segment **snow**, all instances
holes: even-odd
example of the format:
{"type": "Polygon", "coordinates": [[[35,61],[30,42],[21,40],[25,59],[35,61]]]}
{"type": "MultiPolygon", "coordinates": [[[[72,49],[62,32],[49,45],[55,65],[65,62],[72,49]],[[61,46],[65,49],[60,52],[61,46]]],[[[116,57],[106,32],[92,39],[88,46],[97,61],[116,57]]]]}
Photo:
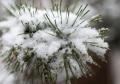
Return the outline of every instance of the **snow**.
{"type": "Polygon", "coordinates": [[[73,39],[72,42],[73,42],[75,46],[79,51],[80,52],[83,54],[87,54],[85,55],[89,54],[87,52],[86,44],[85,46],[84,43],[80,40],[82,39],[73,39]]]}
{"type": "Polygon", "coordinates": [[[14,84],[14,80],[15,80],[14,74],[10,74],[8,70],[6,69],[5,65],[0,58],[0,84],[14,84]]]}
{"type": "MultiPolygon", "coordinates": [[[[18,60],[21,60],[24,54],[24,52],[23,50],[27,48],[32,48],[34,52],[36,52],[38,58],[42,58],[43,59],[48,60],[49,57],[53,57],[55,55],[53,55],[55,52],[57,59],[56,57],[55,62],[51,63],[51,67],[54,69],[50,71],[52,71],[56,70],[56,73],[59,75],[63,75],[60,73],[65,73],[64,68],[65,70],[63,58],[65,53],[70,54],[72,54],[71,49],[72,51],[73,47],[71,48],[67,46],[71,41],[72,43],[72,45],[75,46],[75,50],[79,53],[80,53],[80,57],[82,58],[82,62],[87,66],[86,62],[94,63],[94,62],[91,57],[88,53],[88,49],[97,54],[98,56],[103,58],[104,54],[105,54],[108,47],[108,45],[100,36],[99,32],[94,28],[89,27],[87,26],[89,22],[87,21],[83,22],[85,23],[79,24],[85,19],[79,19],[82,17],[78,17],[78,18],[73,26],[73,24],[78,15],[75,14],[70,12],[68,17],[68,13],[66,12],[60,12],[62,13],[55,11],[51,12],[50,10],[45,11],[43,10],[36,10],[35,8],[23,6],[21,9],[14,12],[15,17],[12,18],[10,22],[10,20],[4,21],[0,23],[0,27],[5,28],[3,27],[8,27],[9,31],[3,34],[1,38],[0,38],[2,42],[3,48],[2,52],[3,51],[4,53],[6,49],[4,48],[12,48],[12,46],[20,46],[22,49],[19,54],[18,56],[18,60]],[[52,30],[55,28],[51,26],[50,27],[51,23],[61,31],[61,36],[65,38],[59,38],[61,37],[57,36],[56,30],[52,30]],[[29,34],[24,34],[25,29],[28,29],[27,25],[28,23],[31,30],[30,34],[34,34],[30,38],[29,34]],[[33,33],[33,30],[36,30],[39,23],[40,23],[39,27],[43,28],[42,29],[38,29],[37,31],[33,33]],[[62,47],[64,49],[60,50],[58,50],[62,47]],[[46,24],[46,26],[43,26],[43,24],[46,24]],[[48,17],[44,16],[47,14],[48,17]],[[9,26],[7,25],[10,24],[9,26]]],[[[73,71],[78,78],[82,76],[83,75],[82,72],[81,72],[77,62],[72,58],[67,59],[70,60],[70,64],[72,67],[73,71]]],[[[63,74],[64,77],[62,78],[65,78],[65,74],[63,74]]],[[[23,61],[19,61],[23,63],[25,62],[23,61]]],[[[72,74],[69,71],[70,75],[72,74]]]]}
{"type": "Polygon", "coordinates": [[[97,55],[104,56],[104,53],[105,55],[107,48],[108,50],[108,44],[104,42],[101,38],[96,38],[98,39],[93,39],[90,41],[96,44],[94,44],[88,43],[88,48],[93,52],[97,54],[97,55]]]}
{"type": "Polygon", "coordinates": [[[60,41],[56,41],[52,42],[48,48],[48,54],[51,55],[55,52],[59,50],[57,49],[59,49],[61,45],[60,46],[60,41]]]}

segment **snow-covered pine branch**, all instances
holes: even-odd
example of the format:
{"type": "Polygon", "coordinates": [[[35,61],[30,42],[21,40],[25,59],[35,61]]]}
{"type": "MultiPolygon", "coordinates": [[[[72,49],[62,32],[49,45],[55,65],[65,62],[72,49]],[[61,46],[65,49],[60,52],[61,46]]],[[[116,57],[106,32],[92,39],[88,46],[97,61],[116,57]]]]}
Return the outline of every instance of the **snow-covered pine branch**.
{"type": "Polygon", "coordinates": [[[84,17],[89,11],[90,10],[86,10],[87,6],[88,5],[85,6],[81,5],[79,9],[76,13],[71,12],[68,7],[67,9],[66,7],[66,11],[62,11],[61,7],[60,7],[56,5],[53,10],[47,9],[42,10],[29,6],[22,5],[21,7],[12,9],[10,11],[12,12],[13,16],[12,16],[8,19],[6,21],[0,22],[0,27],[2,28],[7,27],[8,31],[4,33],[0,39],[1,39],[2,47],[1,51],[4,58],[8,65],[10,70],[15,73],[18,77],[20,75],[18,74],[23,74],[24,79],[25,83],[30,81],[27,80],[37,81],[38,78],[40,82],[44,84],[55,84],[61,81],[65,81],[66,79],[66,84],[70,84],[70,78],[72,77],[79,78],[86,75],[90,74],[91,70],[89,66],[88,67],[87,62],[95,64],[91,56],[89,55],[88,50],[89,50],[97,54],[97,56],[103,60],[104,60],[104,53],[105,55],[107,48],[108,50],[108,45],[101,37],[100,33],[95,28],[91,28],[89,25],[89,20],[85,20],[84,17]]]}

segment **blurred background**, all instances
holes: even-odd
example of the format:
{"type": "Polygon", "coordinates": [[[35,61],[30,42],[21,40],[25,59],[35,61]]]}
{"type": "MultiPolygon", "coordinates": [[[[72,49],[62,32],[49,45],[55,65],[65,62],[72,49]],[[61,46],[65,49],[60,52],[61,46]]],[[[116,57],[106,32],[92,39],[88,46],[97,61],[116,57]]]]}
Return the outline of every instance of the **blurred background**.
{"type": "MultiPolygon", "coordinates": [[[[74,84],[120,84],[120,0],[81,0],[81,4],[89,4],[89,9],[91,10],[89,14],[86,16],[91,17],[95,15],[100,14],[102,18],[102,22],[101,22],[94,26],[97,28],[105,27],[110,29],[110,33],[109,31],[108,36],[105,40],[109,43],[110,47],[110,52],[109,50],[106,54],[106,58],[108,62],[106,63],[103,62],[96,58],[95,59],[98,64],[100,64],[101,68],[100,66],[99,68],[91,65],[91,66],[94,70],[95,74],[91,77],[84,78],[84,77],[78,80],[76,80],[72,79],[73,83],[74,84]]],[[[16,0],[0,0],[0,21],[4,20],[9,14],[9,12],[5,9],[10,5],[23,3],[31,5],[34,3],[34,6],[38,8],[50,8],[51,6],[51,0],[16,0]]],[[[64,7],[73,6],[75,5],[78,6],[80,5],[79,0],[63,0],[63,5],[64,7]]],[[[0,69],[0,81],[6,76],[7,71],[1,71],[0,69]]],[[[1,61],[0,64],[0,68],[4,65],[1,61]]],[[[59,2],[61,0],[52,0],[55,2],[59,2]]],[[[8,83],[4,83],[0,82],[0,83],[1,84],[10,84],[10,82],[8,83]]],[[[0,37],[2,33],[3,32],[0,32],[0,37]]],[[[11,79],[12,81],[12,77],[11,75],[11,79]]],[[[9,79],[8,79],[9,81],[11,80],[9,79]]],[[[92,52],[91,54],[93,54],[92,52]]]]}

